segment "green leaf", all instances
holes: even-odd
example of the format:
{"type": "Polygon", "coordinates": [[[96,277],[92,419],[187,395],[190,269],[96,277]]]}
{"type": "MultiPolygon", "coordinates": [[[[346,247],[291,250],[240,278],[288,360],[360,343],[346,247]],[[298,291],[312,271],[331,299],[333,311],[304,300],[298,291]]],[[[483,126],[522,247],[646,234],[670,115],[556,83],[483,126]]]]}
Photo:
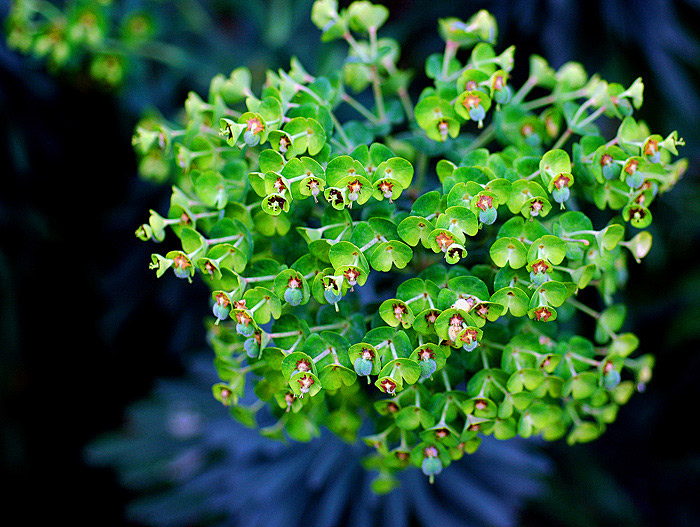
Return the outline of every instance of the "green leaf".
{"type": "Polygon", "coordinates": [[[342,386],[351,386],[355,381],[357,377],[356,372],[340,364],[328,364],[320,370],[319,377],[324,388],[325,389],[332,391],[336,390],[342,386]]]}
{"type": "Polygon", "coordinates": [[[509,379],[506,385],[506,387],[510,393],[517,393],[524,390],[533,391],[539,387],[545,379],[545,374],[539,370],[535,369],[522,369],[514,372],[509,379]]]}
{"type": "Polygon", "coordinates": [[[373,366],[370,375],[378,375],[381,369],[381,361],[379,353],[373,345],[366,342],[361,342],[350,346],[348,351],[349,361],[354,365],[357,360],[365,356],[369,356],[369,360],[371,360],[373,366]]]}
{"type": "Polygon", "coordinates": [[[411,310],[416,313],[432,307],[437,300],[440,290],[431,280],[424,280],[418,277],[413,277],[402,282],[398,287],[396,293],[397,297],[411,306],[411,310]]]}
{"type": "Polygon", "coordinates": [[[612,251],[624,237],[625,231],[624,226],[617,224],[611,224],[606,227],[596,235],[596,239],[601,250],[612,251]]]}
{"type": "Polygon", "coordinates": [[[611,332],[618,332],[622,327],[626,317],[627,311],[625,304],[614,304],[603,311],[597,321],[595,331],[595,341],[602,344],[608,342],[611,337],[611,332]]]}
{"type": "Polygon", "coordinates": [[[412,310],[406,303],[401,300],[395,299],[387,299],[379,306],[379,314],[384,321],[389,325],[395,327],[401,325],[405,328],[410,328],[415,317],[412,310]]]}
{"type": "Polygon", "coordinates": [[[530,303],[530,308],[534,308],[542,305],[556,307],[561,306],[566,299],[571,296],[571,292],[567,286],[560,282],[554,281],[548,281],[534,290],[530,303]]]}
{"type": "Polygon", "coordinates": [[[278,318],[281,313],[282,307],[279,299],[272,291],[261,286],[249,289],[244,293],[243,298],[246,302],[246,309],[253,313],[253,317],[257,324],[261,325],[269,322],[271,318],[278,318]]]}
{"type": "Polygon", "coordinates": [[[349,177],[353,178],[357,176],[365,176],[366,172],[364,166],[358,161],[347,155],[341,155],[332,159],[328,164],[326,168],[326,182],[328,186],[337,187],[339,182],[349,177]]]}
{"type": "Polygon", "coordinates": [[[420,427],[424,429],[432,427],[435,423],[435,419],[430,412],[418,406],[412,405],[403,408],[396,414],[395,418],[396,426],[404,430],[414,430],[420,427]]]}
{"type": "Polygon", "coordinates": [[[510,287],[504,287],[495,292],[491,299],[492,301],[504,306],[505,310],[503,314],[510,312],[513,316],[518,317],[524,316],[528,310],[530,301],[528,297],[523,291],[522,289],[510,287]]]}
{"type": "Polygon", "coordinates": [[[361,273],[358,282],[363,285],[370,271],[370,266],[365,256],[359,248],[353,244],[347,241],[339,241],[331,246],[328,255],[329,260],[332,266],[336,269],[347,267],[356,267],[361,273]]]}
{"type": "Polygon", "coordinates": [[[381,163],[377,168],[373,176],[373,182],[376,182],[382,179],[391,179],[397,181],[403,189],[409,188],[411,184],[414,171],[413,167],[409,161],[400,157],[394,157],[381,163]]]}
{"type": "Polygon", "coordinates": [[[423,194],[416,199],[411,208],[411,214],[417,216],[426,218],[435,216],[442,212],[440,206],[442,195],[437,191],[431,191],[423,194]]]}
{"type": "Polygon", "coordinates": [[[435,141],[444,142],[448,137],[455,138],[459,133],[459,124],[457,120],[457,116],[449,102],[442,99],[436,96],[428,96],[419,101],[414,110],[417,123],[427,134],[429,138],[435,141]],[[440,127],[444,123],[445,128],[440,127]]]}
{"type": "Polygon", "coordinates": [[[384,365],[378,376],[381,377],[390,377],[394,379],[400,378],[408,384],[415,384],[419,379],[421,375],[421,371],[417,362],[407,358],[399,358],[391,361],[384,365]]]}
{"type": "Polygon", "coordinates": [[[566,243],[558,237],[551,235],[544,235],[533,242],[528,251],[527,258],[528,262],[544,259],[555,265],[559,265],[566,256],[566,243]]]}
{"type": "Polygon", "coordinates": [[[287,292],[290,289],[296,289],[300,290],[302,295],[301,298],[296,305],[304,305],[309,301],[311,294],[310,287],[307,281],[301,273],[293,269],[286,269],[277,276],[274,281],[273,289],[280,301],[285,301],[287,292]]]}
{"type": "Polygon", "coordinates": [[[472,16],[466,23],[459,19],[454,17],[439,19],[439,31],[443,40],[455,42],[461,46],[469,48],[481,41],[494,43],[497,36],[497,23],[495,18],[487,11],[482,9],[472,16]]]}
{"type": "Polygon", "coordinates": [[[420,242],[424,247],[429,248],[430,233],[433,231],[434,227],[433,223],[420,216],[408,216],[401,221],[397,228],[399,236],[410,246],[415,246],[420,242]]]}
{"type": "Polygon", "coordinates": [[[574,399],[584,399],[591,396],[598,388],[598,374],[591,372],[583,372],[572,377],[565,382],[562,391],[563,396],[572,395],[574,399]]]}
{"type": "Polygon", "coordinates": [[[300,413],[292,413],[287,415],[285,423],[285,429],[291,438],[296,441],[303,442],[308,442],[320,435],[320,430],[314,420],[300,413]]]}
{"type": "Polygon", "coordinates": [[[369,259],[369,263],[375,270],[383,272],[389,272],[394,265],[397,269],[403,269],[411,261],[413,254],[411,248],[402,242],[393,239],[392,241],[380,243],[372,253],[369,259]]]}
{"type": "Polygon", "coordinates": [[[570,174],[572,169],[572,166],[570,158],[567,152],[560,149],[551,150],[544,154],[539,165],[540,173],[545,174],[548,178],[553,178],[561,173],[570,174]]]}
{"type": "Polygon", "coordinates": [[[567,443],[570,445],[577,443],[586,443],[595,440],[601,435],[601,431],[595,423],[588,421],[583,421],[585,422],[576,423],[567,437],[567,443]]]}
{"type": "Polygon", "coordinates": [[[265,236],[269,237],[277,235],[285,236],[291,227],[290,221],[287,215],[283,213],[276,215],[271,215],[264,211],[260,211],[253,216],[256,231],[265,236]]]}
{"type": "Polygon", "coordinates": [[[516,238],[508,237],[504,237],[496,240],[490,248],[490,255],[495,264],[500,267],[504,267],[508,264],[512,269],[517,269],[526,265],[528,252],[524,244],[516,238]]]}
{"type": "Polygon", "coordinates": [[[463,206],[453,206],[447,208],[445,212],[439,216],[435,224],[437,229],[444,229],[453,232],[457,231],[461,234],[460,238],[464,239],[464,235],[475,236],[479,230],[477,216],[471,211],[463,206]]]}

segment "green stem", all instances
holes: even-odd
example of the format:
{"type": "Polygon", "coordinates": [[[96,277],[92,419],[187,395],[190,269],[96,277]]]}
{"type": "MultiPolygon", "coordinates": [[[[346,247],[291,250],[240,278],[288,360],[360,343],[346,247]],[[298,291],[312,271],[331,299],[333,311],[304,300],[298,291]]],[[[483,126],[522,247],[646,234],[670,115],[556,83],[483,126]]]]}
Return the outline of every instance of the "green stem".
{"type": "MultiPolygon", "coordinates": [[[[397,91],[400,100],[407,118],[410,121],[414,120],[413,104],[409,95],[405,87],[404,86],[400,86],[397,91]]],[[[390,59],[387,59],[382,61],[383,66],[386,68],[390,75],[396,75],[398,71],[393,63],[390,59]]]]}
{"type": "Polygon", "coordinates": [[[569,356],[575,359],[588,364],[594,366],[598,367],[600,365],[601,361],[597,361],[597,360],[586,357],[574,352],[569,351],[568,353],[567,351],[567,356],[569,356]]]}
{"type": "MultiPolygon", "coordinates": [[[[511,104],[519,104],[529,93],[537,84],[538,80],[536,77],[530,76],[513,96],[511,100],[511,104]]],[[[527,109],[531,109],[527,107],[528,103],[527,103],[522,106],[527,109]]]]}
{"type": "Polygon", "coordinates": [[[506,345],[487,340],[480,340],[481,344],[490,347],[500,350],[504,350],[506,349],[506,345]]]}
{"type": "Polygon", "coordinates": [[[484,128],[481,132],[466,148],[466,152],[470,152],[479,148],[486,145],[492,141],[496,131],[495,123],[491,122],[486,128],[484,128]]]}
{"type": "Polygon", "coordinates": [[[412,182],[411,186],[417,193],[421,192],[423,187],[426,173],[427,172],[428,158],[427,154],[422,151],[418,154],[416,166],[416,171],[417,177],[414,183],[412,182]]]}
{"type": "Polygon", "coordinates": [[[377,124],[380,122],[374,114],[361,103],[353,97],[343,91],[341,99],[348,104],[373,124],[377,124]]]}
{"type": "Polygon", "coordinates": [[[347,322],[340,322],[338,323],[330,324],[314,326],[309,328],[310,333],[318,333],[322,331],[329,331],[337,329],[342,329],[348,326],[350,324],[347,322]]]}
{"type": "Polygon", "coordinates": [[[572,406],[571,405],[567,405],[567,411],[575,424],[579,426],[582,422],[582,421],[579,415],[574,411],[572,406]]]}
{"type": "Polygon", "coordinates": [[[252,371],[258,368],[266,365],[265,361],[259,361],[257,362],[240,369],[239,372],[244,374],[248,372],[248,371],[252,371]]]}
{"type": "Polygon", "coordinates": [[[399,358],[394,345],[393,342],[390,342],[389,344],[390,350],[392,354],[393,359],[396,360],[399,358]]]}
{"type": "Polygon", "coordinates": [[[375,237],[366,244],[361,247],[359,251],[363,252],[368,249],[375,244],[381,241],[380,240],[380,239],[376,237],[375,237]]]}
{"type": "Polygon", "coordinates": [[[525,110],[531,110],[551,104],[579,98],[584,96],[588,93],[587,89],[583,88],[582,89],[561,94],[553,94],[526,102],[522,105],[525,110]]]}
{"type": "MultiPolygon", "coordinates": [[[[386,117],[383,95],[381,89],[381,81],[378,70],[377,65],[372,65],[370,68],[372,79],[373,91],[380,121],[385,123],[386,117]]],[[[372,59],[376,60],[378,55],[377,38],[377,27],[369,27],[368,29],[370,40],[370,50],[372,59]]]]}
{"type": "Polygon", "coordinates": [[[330,354],[331,354],[331,348],[326,348],[325,350],[320,353],[320,354],[313,358],[311,360],[315,363],[321,360],[330,354]]]}
{"type": "Polygon", "coordinates": [[[578,127],[582,127],[594,121],[605,112],[605,107],[601,106],[584,120],[577,124],[578,127]]]}
{"type": "Polygon", "coordinates": [[[564,145],[571,135],[572,135],[573,131],[571,128],[567,128],[565,132],[560,136],[556,143],[552,146],[552,150],[555,150],[560,148],[564,145]]]}
{"type": "Polygon", "coordinates": [[[576,124],[583,113],[584,113],[586,109],[594,103],[594,99],[592,98],[588,98],[578,109],[574,115],[571,121],[576,124]]]}
{"type": "Polygon", "coordinates": [[[252,283],[268,281],[273,280],[279,275],[275,274],[274,275],[270,275],[253,277],[241,277],[242,280],[246,283],[252,283]]]}
{"type": "Polygon", "coordinates": [[[332,120],[336,129],[337,129],[338,133],[345,144],[346,151],[352,151],[354,148],[354,144],[349,138],[343,128],[341,124],[333,113],[329,112],[332,120]]]}
{"type": "Polygon", "coordinates": [[[343,35],[344,40],[348,43],[355,52],[360,59],[362,61],[366,63],[371,62],[367,56],[349,31],[346,31],[343,35]]]}
{"type": "Polygon", "coordinates": [[[240,234],[233,235],[224,237],[209,239],[205,239],[205,244],[206,242],[207,247],[221,243],[225,243],[238,240],[244,236],[240,234]]]}
{"type": "Polygon", "coordinates": [[[448,73],[449,63],[455,55],[458,48],[458,44],[450,40],[446,41],[444,56],[443,54],[443,60],[441,73],[441,77],[444,81],[447,77],[448,73]]]}
{"type": "Polygon", "coordinates": [[[482,359],[482,364],[484,369],[490,369],[490,366],[484,350],[482,347],[479,347],[480,354],[482,359]]]}
{"type": "Polygon", "coordinates": [[[451,383],[450,382],[449,378],[445,369],[443,369],[442,372],[442,376],[446,391],[452,391],[451,383]]]}
{"type": "Polygon", "coordinates": [[[598,321],[602,315],[600,313],[587,306],[583,304],[577,300],[569,296],[566,301],[573,306],[579,310],[585,313],[598,321]]]}
{"type": "Polygon", "coordinates": [[[586,246],[590,245],[589,244],[588,240],[563,236],[560,238],[564,241],[573,242],[583,243],[586,246]]]}

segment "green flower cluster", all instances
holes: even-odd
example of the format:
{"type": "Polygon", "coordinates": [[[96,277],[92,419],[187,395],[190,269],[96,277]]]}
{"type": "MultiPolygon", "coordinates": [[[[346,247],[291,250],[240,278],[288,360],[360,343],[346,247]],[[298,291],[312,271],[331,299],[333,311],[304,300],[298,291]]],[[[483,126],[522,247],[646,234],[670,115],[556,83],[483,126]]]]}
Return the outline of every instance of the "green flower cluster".
{"type": "Polygon", "coordinates": [[[52,71],[85,71],[91,79],[107,87],[115,88],[122,85],[134,60],[141,59],[153,60],[171,65],[179,64],[182,59],[182,51],[164,43],[155,42],[154,38],[158,32],[153,6],[132,7],[122,6],[110,0],[71,0],[57,4],[46,0],[14,0],[4,22],[6,39],[9,48],[44,61],[52,71]]]}
{"type": "Polygon", "coordinates": [[[595,440],[616,417],[619,408],[651,379],[652,355],[632,356],[640,344],[635,334],[623,331],[626,309],[614,296],[626,284],[628,256],[639,261],[651,248],[649,203],[673,186],[685,169],[685,160],[673,160],[681,141],[675,132],[663,139],[631,115],[643,103],[641,79],[627,88],[587,75],[579,64],[569,63],[555,71],[540,57],[531,57],[529,77],[517,90],[508,82],[514,63],[514,48],[495,52],[496,26],[493,16],[482,10],[465,22],[450,18],[438,22],[446,52],[428,57],[425,74],[434,81],[413,105],[407,89],[410,75],[398,68],[399,46],[394,40],[378,38],[377,31],[390,15],[385,7],[361,0],[340,11],[335,0],[317,0],[311,14],[325,41],[344,38],[350,49],[343,68],[327,76],[313,76],[294,58],[289,71],[269,71],[261,91],[255,94],[247,68],[213,78],[207,100],[190,93],[182,125],[154,117],[144,118],[133,135],[143,177],[174,183],[168,216],[153,212],[136,233],[139,238],[163,243],[172,232],[182,247],[151,258],[158,277],[169,271],[189,280],[198,273],[210,287],[213,318],[207,327],[220,381],[212,393],[248,426],[259,426],[257,412],[268,407],[275,423],[259,428],[265,436],[309,441],[325,426],[350,442],[356,440],[364,419],[372,421],[376,432],[362,439],[374,448],[365,465],[379,471],[374,490],[386,492],[396,484],[395,472],[413,465],[432,478],[455,460],[477,449],[484,434],[501,439],[535,436],[574,443],[595,440]],[[583,289],[603,307],[598,312],[576,298],[583,289]],[[616,124],[614,137],[604,137],[598,119],[616,124]],[[590,316],[592,335],[584,336],[588,320],[579,321],[578,312],[590,316]],[[248,386],[258,401],[243,405],[248,386]],[[358,115],[340,122],[340,110],[358,115]],[[374,99],[368,108],[357,93],[374,99]],[[540,98],[527,97],[537,88],[540,98]]]}

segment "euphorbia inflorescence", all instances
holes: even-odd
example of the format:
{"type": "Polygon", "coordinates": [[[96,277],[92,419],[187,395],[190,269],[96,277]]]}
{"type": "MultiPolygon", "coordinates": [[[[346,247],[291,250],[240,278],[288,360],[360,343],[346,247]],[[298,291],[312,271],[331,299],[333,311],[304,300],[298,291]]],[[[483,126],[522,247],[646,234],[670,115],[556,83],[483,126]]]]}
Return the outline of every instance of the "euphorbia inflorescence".
{"type": "Polygon", "coordinates": [[[649,204],[672,187],[687,167],[684,160],[673,160],[682,141],[674,131],[664,139],[632,116],[642,103],[643,84],[638,78],[627,88],[587,74],[579,64],[569,63],[554,71],[541,56],[530,57],[528,79],[518,88],[511,83],[515,49],[496,50],[497,27],[492,16],[482,10],[465,22],[451,18],[438,21],[446,52],[427,57],[425,74],[434,82],[411,101],[407,73],[398,68],[399,43],[377,33],[390,15],[385,7],[360,0],[341,10],[334,0],[317,0],[311,13],[324,41],[345,39],[350,54],[342,69],[325,76],[313,76],[294,58],[289,71],[269,71],[261,89],[255,93],[245,67],[214,79],[206,101],[191,93],[182,124],[147,118],[140,123],[133,140],[143,158],[157,158],[171,167],[173,191],[167,219],[155,213],[136,232],[140,238],[162,241],[168,228],[180,239],[182,248],[151,258],[159,276],[171,268],[176,276],[190,279],[199,271],[211,289],[214,320],[208,327],[220,381],[213,394],[269,437],[311,440],[323,425],[346,439],[356,438],[366,414],[377,430],[363,439],[373,450],[369,465],[380,472],[381,483],[411,464],[432,479],[453,461],[476,450],[485,434],[501,439],[535,436],[572,443],[595,440],[615,418],[618,408],[649,381],[654,358],[648,354],[632,357],[640,343],[634,334],[623,331],[626,308],[619,298],[630,253],[637,262],[651,249],[649,204]],[[583,289],[598,297],[596,309],[576,298],[583,289]],[[604,136],[598,125],[604,119],[617,125],[614,137],[604,136]],[[594,321],[594,334],[584,335],[578,314],[594,321]],[[369,108],[353,95],[367,89],[375,101],[369,108]],[[242,405],[246,385],[261,402],[242,405]],[[340,107],[355,112],[355,120],[339,120],[340,107]]]}

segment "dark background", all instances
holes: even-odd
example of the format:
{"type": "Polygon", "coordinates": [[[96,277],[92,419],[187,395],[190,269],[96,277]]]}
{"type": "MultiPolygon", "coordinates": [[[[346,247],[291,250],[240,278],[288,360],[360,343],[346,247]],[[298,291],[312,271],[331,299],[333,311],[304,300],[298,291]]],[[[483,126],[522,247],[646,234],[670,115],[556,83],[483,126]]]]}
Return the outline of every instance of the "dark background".
{"type": "MultiPolygon", "coordinates": [[[[74,525],[141,525],[137,519],[126,517],[125,509],[140,491],[126,488],[112,468],[92,466],[85,461],[84,448],[105,433],[123,427],[125,409],[148,395],[159,377],[184,377],[191,352],[205,349],[202,316],[208,309],[203,287],[166,277],[158,281],[148,267],[153,245],[138,241],[133,234],[151,207],[164,213],[170,189],[145,183],[137,178],[130,136],[140,114],[154,105],[167,116],[180,107],[191,88],[205,96],[211,74],[247,64],[259,77],[266,68],[288,67],[289,56],[296,54],[313,74],[336,63],[335,45],[318,46],[318,31],[307,21],[311,2],[217,2],[208,5],[217,26],[198,40],[181,37],[198,64],[194,69],[174,72],[161,68],[138,69],[119,92],[100,89],[79,72],[51,73],[40,62],[15,54],[0,43],[0,272],[0,463],[3,482],[3,516],[18,512],[28,526],[47,520],[68,520],[74,525]]],[[[529,53],[542,54],[556,67],[568,60],[582,61],[587,70],[627,86],[639,75],[645,80],[645,103],[641,114],[653,131],[665,135],[674,129],[687,141],[680,154],[690,159],[690,169],[675,190],[654,202],[653,251],[639,266],[631,262],[630,286],[624,294],[629,307],[628,329],[639,333],[644,351],[657,354],[656,373],[646,392],[635,396],[600,441],[572,448],[558,442],[544,447],[555,467],[549,488],[520,511],[520,526],[700,526],[700,451],[695,430],[700,369],[700,272],[696,248],[700,240],[700,194],[698,190],[700,90],[700,4],[696,1],[537,1],[447,2],[399,0],[385,3],[393,13],[385,31],[403,43],[402,65],[420,72],[426,55],[443,49],[436,33],[436,19],[452,15],[466,18],[481,7],[492,11],[500,23],[499,49],[516,44],[516,75],[522,75],[529,53]]],[[[9,4],[0,1],[0,18],[6,15],[9,4]]],[[[426,81],[418,74],[414,95],[426,81]]]]}

